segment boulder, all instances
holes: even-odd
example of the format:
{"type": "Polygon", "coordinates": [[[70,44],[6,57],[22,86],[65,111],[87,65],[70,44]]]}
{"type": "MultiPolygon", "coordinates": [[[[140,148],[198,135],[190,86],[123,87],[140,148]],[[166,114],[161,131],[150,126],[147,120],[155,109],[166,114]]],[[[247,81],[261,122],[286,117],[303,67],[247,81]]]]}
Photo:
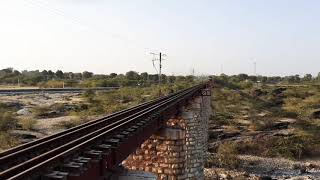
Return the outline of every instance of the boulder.
{"type": "Polygon", "coordinates": [[[33,114],[32,113],[29,108],[24,108],[22,109],[21,109],[17,111],[17,115],[21,115],[26,116],[33,114]]]}

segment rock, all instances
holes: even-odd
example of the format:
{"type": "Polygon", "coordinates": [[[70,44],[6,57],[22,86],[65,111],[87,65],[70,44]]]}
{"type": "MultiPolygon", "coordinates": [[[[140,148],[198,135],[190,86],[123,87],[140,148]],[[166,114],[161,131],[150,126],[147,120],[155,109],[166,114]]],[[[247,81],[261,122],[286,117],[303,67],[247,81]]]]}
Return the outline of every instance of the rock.
{"type": "Polygon", "coordinates": [[[273,179],[269,176],[262,176],[258,179],[261,180],[271,180],[273,179]]]}
{"type": "Polygon", "coordinates": [[[226,179],[228,175],[224,173],[220,173],[219,176],[221,178],[222,178],[226,179]]]}
{"type": "Polygon", "coordinates": [[[320,119],[320,109],[316,109],[318,110],[314,110],[312,113],[312,118],[319,119],[320,119]]]}
{"type": "Polygon", "coordinates": [[[299,170],[300,172],[300,174],[304,174],[307,173],[307,169],[306,166],[301,166],[299,170]]]}
{"type": "Polygon", "coordinates": [[[290,123],[288,122],[275,122],[273,126],[273,129],[287,129],[290,123]]]}
{"type": "Polygon", "coordinates": [[[213,142],[208,144],[208,151],[211,152],[217,152],[217,150],[221,143],[221,141],[216,141],[218,142],[213,142]]]}
{"type": "Polygon", "coordinates": [[[252,91],[251,94],[253,96],[257,96],[255,97],[260,96],[266,93],[260,89],[256,89],[252,91]]]}
{"type": "Polygon", "coordinates": [[[279,131],[274,133],[273,135],[276,136],[284,136],[282,137],[287,136],[292,136],[294,134],[294,130],[292,129],[281,129],[283,130],[279,130],[279,131]]]}
{"type": "Polygon", "coordinates": [[[281,94],[284,90],[285,92],[286,88],[280,87],[281,88],[277,88],[272,91],[272,94],[276,94],[274,95],[281,94]]]}
{"type": "Polygon", "coordinates": [[[284,122],[292,124],[296,123],[297,120],[295,119],[289,118],[286,118],[278,120],[281,122],[284,122]]]}
{"type": "Polygon", "coordinates": [[[216,129],[212,130],[209,130],[208,134],[209,132],[209,137],[210,139],[215,138],[216,138],[221,134],[223,133],[224,129],[216,129]]]}
{"type": "Polygon", "coordinates": [[[50,111],[48,112],[43,113],[37,116],[41,117],[39,118],[52,118],[57,117],[62,113],[55,111],[50,111]]]}
{"type": "Polygon", "coordinates": [[[40,134],[35,132],[26,131],[22,130],[13,130],[9,132],[12,135],[18,137],[22,139],[36,139],[39,135],[40,137],[40,134]]]}
{"type": "Polygon", "coordinates": [[[317,165],[307,162],[308,163],[305,163],[306,168],[310,170],[310,169],[314,169],[317,168],[317,165]]]}
{"type": "Polygon", "coordinates": [[[6,107],[13,108],[21,109],[23,106],[21,103],[17,102],[5,102],[6,107]]]}
{"type": "Polygon", "coordinates": [[[30,115],[33,113],[28,109],[30,108],[25,108],[18,110],[17,113],[19,115],[28,116],[26,115],[30,115]]]}
{"type": "Polygon", "coordinates": [[[308,176],[298,176],[296,177],[292,177],[287,180],[311,180],[312,178],[308,176]]]}
{"type": "Polygon", "coordinates": [[[245,177],[250,177],[250,174],[246,172],[242,175],[245,177]]]}
{"type": "Polygon", "coordinates": [[[220,134],[218,137],[218,138],[223,139],[229,138],[237,136],[241,134],[240,132],[225,132],[227,133],[220,134]]]}

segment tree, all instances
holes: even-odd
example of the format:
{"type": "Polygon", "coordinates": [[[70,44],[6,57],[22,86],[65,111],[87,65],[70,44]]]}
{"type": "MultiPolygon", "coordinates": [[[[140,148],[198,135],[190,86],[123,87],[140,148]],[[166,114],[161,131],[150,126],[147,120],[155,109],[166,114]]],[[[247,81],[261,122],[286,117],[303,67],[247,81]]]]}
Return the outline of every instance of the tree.
{"type": "Polygon", "coordinates": [[[82,73],[82,77],[85,79],[91,78],[93,75],[93,73],[91,72],[85,71],[82,73]]]}
{"type": "Polygon", "coordinates": [[[110,73],[109,77],[110,75],[110,78],[114,78],[118,76],[117,75],[116,73],[110,73]]]}
{"type": "Polygon", "coordinates": [[[248,79],[250,77],[246,74],[242,74],[244,73],[238,75],[240,81],[243,81],[248,79]]]}
{"type": "Polygon", "coordinates": [[[175,82],[176,78],[175,76],[168,76],[168,83],[174,83],[175,82]]]}
{"type": "Polygon", "coordinates": [[[142,79],[142,80],[146,82],[148,80],[148,76],[149,76],[147,72],[144,72],[140,74],[140,75],[142,79]]]}
{"type": "Polygon", "coordinates": [[[186,81],[189,82],[193,82],[194,80],[194,76],[193,75],[189,75],[185,77],[186,81]]]}
{"type": "Polygon", "coordinates": [[[13,73],[15,76],[19,76],[21,74],[18,70],[14,70],[13,73]]]}
{"type": "Polygon", "coordinates": [[[63,72],[61,70],[57,70],[55,74],[55,76],[59,79],[63,79],[63,72]]]}
{"type": "Polygon", "coordinates": [[[305,80],[303,81],[311,81],[312,79],[312,75],[310,74],[306,74],[303,79],[305,80]]]}
{"type": "Polygon", "coordinates": [[[65,72],[63,76],[64,76],[64,79],[73,79],[74,78],[74,74],[71,72],[65,72]]]}
{"type": "Polygon", "coordinates": [[[48,79],[53,79],[54,75],[55,75],[53,71],[49,70],[47,74],[48,75],[48,79]]]}
{"type": "Polygon", "coordinates": [[[73,75],[74,79],[79,80],[83,79],[82,78],[82,73],[74,73],[73,75]]]}
{"type": "Polygon", "coordinates": [[[139,78],[139,74],[137,72],[133,71],[130,71],[125,74],[127,75],[125,75],[128,80],[138,80],[139,78]]]}

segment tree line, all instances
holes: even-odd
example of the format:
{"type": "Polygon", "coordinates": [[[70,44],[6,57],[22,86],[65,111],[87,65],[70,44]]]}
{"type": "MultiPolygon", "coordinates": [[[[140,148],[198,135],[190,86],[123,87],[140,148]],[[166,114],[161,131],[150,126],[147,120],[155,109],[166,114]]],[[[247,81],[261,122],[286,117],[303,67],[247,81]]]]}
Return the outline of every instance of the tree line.
{"type": "MultiPolygon", "coordinates": [[[[60,87],[64,86],[69,87],[109,87],[132,86],[147,86],[157,84],[159,79],[158,74],[149,74],[146,72],[139,73],[134,71],[129,71],[123,74],[112,73],[108,74],[94,74],[93,72],[85,71],[81,73],[68,72],[64,72],[60,70],[55,71],[49,70],[45,70],[41,71],[37,70],[29,71],[25,70],[21,72],[12,68],[8,68],[0,70],[0,84],[5,85],[37,86],[42,87],[60,87]]],[[[253,83],[272,84],[282,83],[295,84],[303,83],[320,82],[320,73],[316,76],[312,76],[311,74],[307,74],[301,77],[300,75],[295,75],[280,77],[282,76],[258,76],[243,74],[244,73],[236,75],[229,75],[222,74],[218,76],[211,76],[217,81],[227,83],[237,83],[243,86],[249,86],[253,83]]],[[[163,84],[186,83],[193,83],[200,78],[191,75],[183,76],[165,75],[163,73],[161,78],[163,84]]]]}
{"type": "Polygon", "coordinates": [[[262,84],[306,84],[310,83],[314,84],[315,83],[319,84],[320,82],[320,74],[319,72],[317,76],[312,76],[311,74],[307,74],[301,77],[300,75],[282,76],[284,77],[278,76],[263,76],[259,75],[257,76],[244,74],[232,75],[229,76],[225,74],[221,74],[220,76],[212,76],[212,77],[216,83],[235,88],[248,88],[252,87],[255,83],[262,84]]]}
{"type": "MultiPolygon", "coordinates": [[[[45,70],[41,71],[37,70],[29,71],[25,70],[21,72],[12,68],[8,68],[0,70],[0,84],[5,85],[35,86],[44,87],[60,87],[64,86],[71,87],[109,87],[132,86],[146,86],[158,83],[158,74],[149,74],[146,72],[139,73],[134,71],[128,71],[127,73],[123,74],[112,73],[108,74],[94,74],[93,72],[85,71],[81,73],[65,72],[58,70],[57,71],[45,70]]],[[[171,75],[169,76],[162,74],[161,78],[163,84],[170,84],[178,82],[187,82],[192,83],[196,78],[193,76],[175,76],[171,75]]]]}

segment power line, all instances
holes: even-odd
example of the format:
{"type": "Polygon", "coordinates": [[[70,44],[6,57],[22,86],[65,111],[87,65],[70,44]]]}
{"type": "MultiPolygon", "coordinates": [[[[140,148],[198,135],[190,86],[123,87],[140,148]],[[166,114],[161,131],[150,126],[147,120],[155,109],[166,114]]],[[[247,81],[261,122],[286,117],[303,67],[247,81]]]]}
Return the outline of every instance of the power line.
{"type": "Polygon", "coordinates": [[[69,20],[73,23],[81,26],[85,28],[87,31],[90,30],[100,33],[105,33],[112,37],[112,38],[121,40],[130,43],[132,48],[133,47],[146,51],[148,48],[140,46],[136,41],[123,37],[122,35],[106,31],[105,29],[99,26],[92,24],[88,24],[83,22],[83,20],[77,17],[67,14],[63,11],[57,8],[48,5],[51,5],[47,2],[39,0],[26,0],[23,2],[27,2],[33,6],[36,6],[41,8],[45,8],[50,13],[53,15],[58,15],[64,18],[69,20]]]}

